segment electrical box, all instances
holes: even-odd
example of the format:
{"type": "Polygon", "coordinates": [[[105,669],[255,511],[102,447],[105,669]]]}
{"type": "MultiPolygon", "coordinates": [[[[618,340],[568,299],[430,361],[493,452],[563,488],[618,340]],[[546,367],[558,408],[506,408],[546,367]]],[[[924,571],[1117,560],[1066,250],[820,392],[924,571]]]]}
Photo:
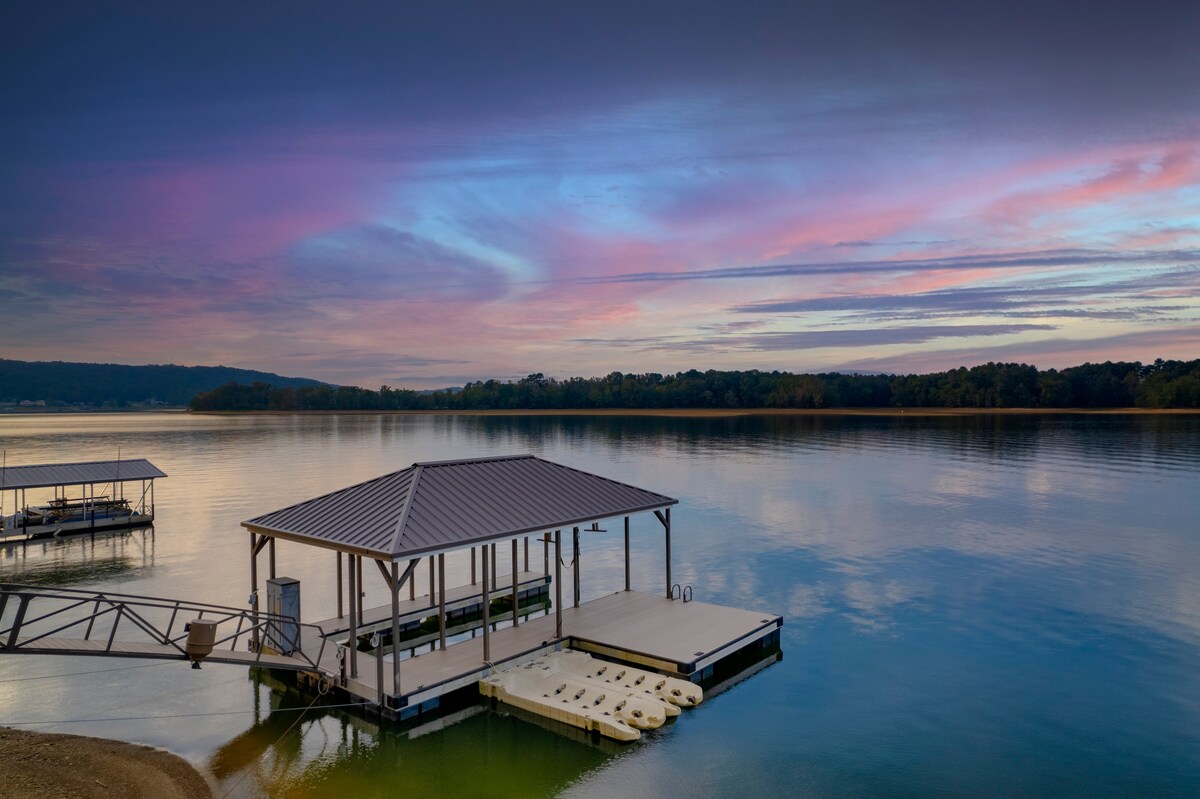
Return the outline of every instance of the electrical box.
{"type": "Polygon", "coordinates": [[[282,620],[272,618],[266,626],[266,646],[282,655],[290,655],[300,647],[300,581],[293,578],[279,577],[266,580],[267,596],[266,612],[275,616],[287,617],[282,620]]]}

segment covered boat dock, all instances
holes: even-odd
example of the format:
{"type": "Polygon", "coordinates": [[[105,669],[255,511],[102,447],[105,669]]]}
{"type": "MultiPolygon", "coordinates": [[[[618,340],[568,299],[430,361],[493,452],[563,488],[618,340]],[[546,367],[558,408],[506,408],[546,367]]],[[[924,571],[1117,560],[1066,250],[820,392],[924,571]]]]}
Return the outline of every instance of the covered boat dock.
{"type": "MultiPolygon", "coordinates": [[[[672,582],[671,563],[673,498],[532,456],[514,456],[422,463],[243,522],[250,534],[251,610],[259,610],[259,556],[266,550],[270,610],[279,613],[280,591],[294,582],[276,575],[275,541],[287,540],[336,552],[337,614],[297,630],[297,645],[306,652],[319,651],[322,637],[339,645],[326,648],[319,672],[337,675],[340,688],[393,716],[404,719],[437,709],[444,696],[470,688],[499,669],[568,647],[696,682],[712,675],[714,665],[736,653],[778,646],[781,617],[697,602],[672,582]],[[624,537],[624,587],[583,603],[580,582],[580,538],[601,533],[602,520],[621,520],[624,537]],[[662,537],[662,590],[648,593],[631,590],[631,516],[649,516],[662,537]],[[362,583],[373,570],[387,586],[390,605],[364,609],[362,583]],[[470,554],[471,584],[449,587],[445,580],[447,554],[463,558],[470,554]],[[529,569],[530,538],[543,546],[542,570],[529,569]],[[417,594],[413,578],[424,559],[429,574],[428,591],[417,594]],[[497,559],[507,559],[511,573],[497,577],[497,559]],[[447,640],[469,629],[472,636],[455,644],[447,640]],[[570,566],[572,586],[564,587],[563,570],[570,566]]],[[[255,644],[277,650],[279,639],[255,644]]]]}
{"type": "Polygon", "coordinates": [[[0,540],[29,538],[150,525],[155,518],[154,481],[168,475],[145,459],[118,460],[14,466],[0,466],[0,499],[11,491],[13,513],[6,515],[0,503],[0,540]],[[38,489],[53,489],[53,499],[41,506],[29,506],[27,492],[38,489]],[[140,486],[126,498],[126,485],[134,483],[140,486]],[[81,488],[79,497],[68,497],[68,488],[81,488]]]}

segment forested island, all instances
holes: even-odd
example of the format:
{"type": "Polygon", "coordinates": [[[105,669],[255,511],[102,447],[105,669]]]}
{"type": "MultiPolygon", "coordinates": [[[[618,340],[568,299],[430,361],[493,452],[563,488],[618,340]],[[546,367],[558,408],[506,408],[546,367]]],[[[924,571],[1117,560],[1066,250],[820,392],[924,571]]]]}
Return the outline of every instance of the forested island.
{"type": "Polygon", "coordinates": [[[572,409],[723,409],[772,408],[811,409],[856,408],[1200,408],[1200,361],[1158,361],[1151,364],[1112,362],[1044,370],[1025,364],[995,363],[928,374],[886,375],[828,373],[796,374],[787,372],[694,370],[668,375],[611,373],[603,377],[555,379],[537,373],[516,381],[489,380],[467,383],[463,388],[424,392],[382,386],[378,391],[348,386],[277,386],[261,381],[249,384],[231,383],[195,396],[189,406],[196,411],[422,410],[441,411],[572,409]]]}

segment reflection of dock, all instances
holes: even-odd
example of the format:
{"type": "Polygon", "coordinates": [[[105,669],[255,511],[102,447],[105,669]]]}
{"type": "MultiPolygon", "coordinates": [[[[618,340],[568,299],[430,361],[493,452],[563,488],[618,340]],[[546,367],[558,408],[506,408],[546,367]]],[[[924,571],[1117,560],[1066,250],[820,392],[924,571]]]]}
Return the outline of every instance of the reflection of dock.
{"type": "Polygon", "coordinates": [[[406,719],[439,709],[447,695],[475,691],[478,681],[499,669],[559,648],[572,648],[698,682],[713,679],[720,664],[734,655],[778,649],[781,617],[690,601],[691,588],[671,584],[671,498],[529,456],[420,464],[244,522],[251,535],[252,598],[257,596],[258,555],[267,549],[271,612],[299,604],[298,583],[275,575],[275,545],[280,538],[337,552],[338,615],[301,632],[301,648],[309,652],[321,637],[340,643],[320,660],[321,672],[337,674],[337,684],[351,695],[375,703],[384,714],[406,719]],[[580,600],[580,538],[601,534],[600,520],[624,520],[625,590],[584,603],[580,600]],[[663,592],[657,595],[630,590],[630,515],[650,511],[662,526],[665,558],[663,592]],[[373,560],[392,597],[389,606],[362,608],[363,562],[373,560]],[[445,554],[470,552],[472,585],[445,586],[445,554]],[[572,600],[563,600],[563,528],[571,529],[572,600]],[[529,572],[529,538],[534,534],[545,548],[546,574],[529,572]],[[412,578],[420,560],[427,560],[430,590],[419,599],[413,595],[412,578]],[[521,618],[553,586],[553,614],[521,618]],[[511,544],[510,574],[495,574],[500,544],[511,544]],[[447,638],[469,628],[473,638],[452,645],[447,638]],[[400,600],[404,583],[409,583],[410,600],[400,600]],[[426,643],[432,651],[415,654],[426,643]],[[524,571],[519,567],[524,542],[524,571]]]}

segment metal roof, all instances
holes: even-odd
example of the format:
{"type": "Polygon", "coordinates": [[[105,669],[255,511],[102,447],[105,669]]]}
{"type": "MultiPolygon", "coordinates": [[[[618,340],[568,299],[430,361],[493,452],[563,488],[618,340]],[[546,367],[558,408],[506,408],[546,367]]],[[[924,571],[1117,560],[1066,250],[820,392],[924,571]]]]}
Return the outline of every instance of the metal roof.
{"type": "Polygon", "coordinates": [[[120,460],[0,467],[0,490],[93,484],[142,480],[160,478],[168,475],[145,459],[120,460]]]}
{"type": "Polygon", "coordinates": [[[416,463],[408,468],[242,522],[249,531],[386,560],[397,560],[535,532],[557,529],[596,520],[677,505],[676,499],[532,456],[521,455],[452,461],[416,463]]]}

